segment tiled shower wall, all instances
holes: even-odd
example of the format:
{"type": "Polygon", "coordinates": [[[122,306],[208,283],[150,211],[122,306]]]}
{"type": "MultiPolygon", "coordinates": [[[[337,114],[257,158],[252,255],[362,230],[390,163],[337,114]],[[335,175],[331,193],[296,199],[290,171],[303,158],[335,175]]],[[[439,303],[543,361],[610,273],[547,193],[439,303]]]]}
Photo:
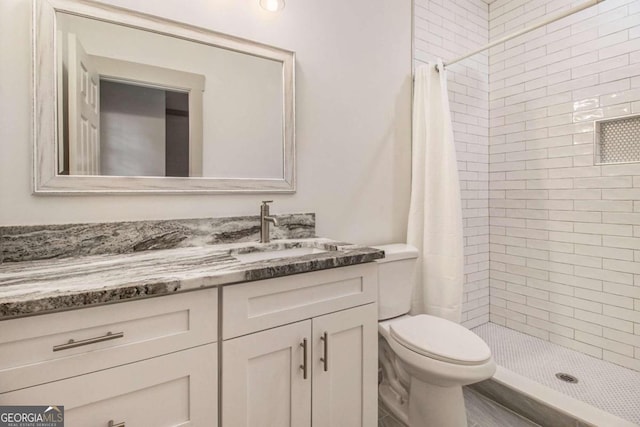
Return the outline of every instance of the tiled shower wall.
{"type": "MultiPolygon", "coordinates": [[[[463,306],[463,325],[471,327],[487,322],[489,318],[489,226],[488,203],[488,131],[489,127],[488,100],[488,65],[487,52],[448,68],[448,83],[462,195],[465,248],[465,278],[463,306]]],[[[414,54],[416,66],[434,60],[438,57],[448,60],[488,43],[488,5],[482,0],[414,0],[414,54]]]]}
{"type": "MultiPolygon", "coordinates": [[[[640,370],[640,163],[596,166],[593,159],[593,119],[640,113],[640,0],[606,0],[600,4],[498,46],[490,51],[490,260],[491,321],[630,368],[640,370]]],[[[495,39],[577,2],[569,0],[497,0],[489,6],[490,38],[495,39]]]]}

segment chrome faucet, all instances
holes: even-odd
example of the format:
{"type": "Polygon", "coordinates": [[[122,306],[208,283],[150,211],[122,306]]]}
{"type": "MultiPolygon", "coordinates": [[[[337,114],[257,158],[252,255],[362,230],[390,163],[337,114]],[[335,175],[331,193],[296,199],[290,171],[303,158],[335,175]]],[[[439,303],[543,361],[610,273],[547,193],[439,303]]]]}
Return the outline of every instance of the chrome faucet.
{"type": "Polygon", "coordinates": [[[260,243],[270,243],[270,227],[269,223],[273,223],[274,226],[278,226],[278,222],[276,218],[269,215],[269,207],[268,203],[274,202],[270,200],[268,201],[262,201],[260,216],[261,226],[261,236],[260,243]]]}

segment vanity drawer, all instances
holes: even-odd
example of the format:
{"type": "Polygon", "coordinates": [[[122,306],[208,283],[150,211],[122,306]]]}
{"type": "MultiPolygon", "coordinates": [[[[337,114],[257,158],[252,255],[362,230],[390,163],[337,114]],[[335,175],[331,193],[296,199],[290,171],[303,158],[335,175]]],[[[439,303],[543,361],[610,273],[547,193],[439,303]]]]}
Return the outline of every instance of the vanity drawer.
{"type": "Polygon", "coordinates": [[[223,287],[223,298],[222,339],[227,339],[286,324],[340,310],[376,301],[377,297],[377,271],[375,262],[331,269],[227,286],[223,287]]]}
{"type": "Polygon", "coordinates": [[[210,344],[118,367],[8,393],[0,394],[0,405],[64,405],[65,426],[106,427],[113,420],[113,425],[166,427],[171,426],[217,426],[217,345],[210,344]]]}
{"type": "Polygon", "coordinates": [[[9,320],[0,322],[0,393],[116,366],[208,343],[217,341],[217,288],[208,289],[63,312],[9,320]]]}

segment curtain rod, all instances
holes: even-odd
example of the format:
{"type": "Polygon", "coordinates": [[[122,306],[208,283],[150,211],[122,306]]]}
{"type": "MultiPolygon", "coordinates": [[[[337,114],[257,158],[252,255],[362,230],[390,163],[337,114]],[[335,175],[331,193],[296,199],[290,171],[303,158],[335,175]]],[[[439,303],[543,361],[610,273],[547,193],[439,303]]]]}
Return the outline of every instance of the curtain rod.
{"type": "MultiPolygon", "coordinates": [[[[605,0],[587,0],[587,1],[579,5],[556,14],[551,17],[517,31],[492,42],[465,55],[443,63],[443,68],[461,61],[478,53],[482,52],[495,46],[527,33],[534,30],[580,11],[604,1],[605,0]]],[[[437,64],[435,68],[439,71],[437,64]]]]}

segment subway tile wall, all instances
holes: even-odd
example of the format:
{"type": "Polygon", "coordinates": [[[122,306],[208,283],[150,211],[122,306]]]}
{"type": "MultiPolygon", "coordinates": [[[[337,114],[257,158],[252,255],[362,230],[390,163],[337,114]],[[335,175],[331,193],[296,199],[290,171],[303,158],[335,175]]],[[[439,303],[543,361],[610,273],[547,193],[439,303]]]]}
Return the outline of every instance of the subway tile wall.
{"type": "MultiPolygon", "coordinates": [[[[473,327],[489,321],[489,225],[488,192],[489,168],[488,53],[483,53],[461,63],[448,68],[448,84],[462,196],[465,248],[465,278],[463,302],[463,325],[473,327]]],[[[434,60],[439,57],[446,61],[466,53],[487,43],[489,18],[487,4],[482,0],[414,0],[414,57],[416,66],[434,60]]]]}
{"type": "MultiPolygon", "coordinates": [[[[493,48],[489,55],[490,163],[489,194],[490,220],[490,321],[640,371],[640,163],[594,166],[593,120],[640,113],[640,0],[606,0],[600,4],[493,48]]],[[[489,5],[489,36],[495,39],[577,3],[571,0],[497,0],[489,5]]]]}

